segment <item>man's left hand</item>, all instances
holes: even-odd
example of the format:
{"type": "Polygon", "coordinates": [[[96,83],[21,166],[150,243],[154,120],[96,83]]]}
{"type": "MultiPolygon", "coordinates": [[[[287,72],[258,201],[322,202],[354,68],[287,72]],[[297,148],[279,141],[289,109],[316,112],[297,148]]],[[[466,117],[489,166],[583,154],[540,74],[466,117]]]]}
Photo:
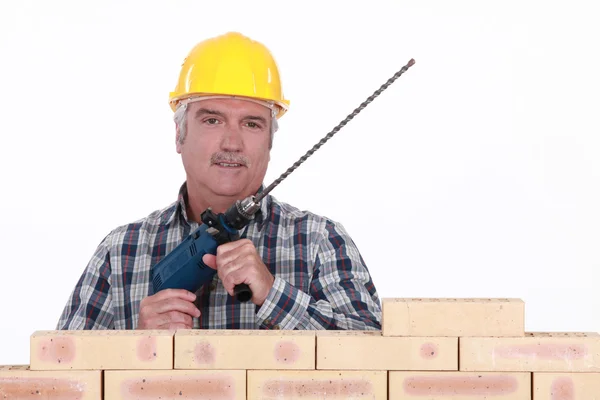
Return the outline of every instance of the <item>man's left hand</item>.
{"type": "Polygon", "coordinates": [[[274,277],[260,258],[256,249],[252,242],[248,239],[241,239],[236,241],[223,244],[218,247],[216,256],[209,254],[203,255],[203,262],[208,266],[216,270],[219,277],[223,283],[225,289],[230,295],[234,296],[234,287],[239,284],[244,283],[250,287],[253,295],[251,301],[259,307],[263,304],[274,283],[274,277]]]}

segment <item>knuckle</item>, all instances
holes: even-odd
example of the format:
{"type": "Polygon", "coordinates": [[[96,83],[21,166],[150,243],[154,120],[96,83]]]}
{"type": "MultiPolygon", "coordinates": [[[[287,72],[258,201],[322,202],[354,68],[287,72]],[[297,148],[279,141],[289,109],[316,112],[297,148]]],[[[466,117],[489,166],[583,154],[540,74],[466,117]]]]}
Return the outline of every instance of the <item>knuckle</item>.
{"type": "Polygon", "coordinates": [[[218,271],[217,274],[220,279],[224,282],[226,278],[226,276],[222,271],[218,271]]]}
{"type": "Polygon", "coordinates": [[[234,275],[232,274],[228,276],[224,282],[224,286],[227,288],[232,288],[234,285],[236,280],[234,275]]]}
{"type": "Polygon", "coordinates": [[[142,304],[141,303],[139,312],[140,318],[145,318],[149,312],[148,307],[144,304],[142,304]]]}
{"type": "Polygon", "coordinates": [[[230,286],[232,286],[238,283],[239,283],[241,274],[237,271],[236,271],[229,276],[229,282],[230,286]]]}
{"type": "Polygon", "coordinates": [[[216,256],[219,256],[226,252],[227,252],[228,248],[227,243],[225,244],[223,244],[217,247],[216,252],[216,256]]]}
{"type": "Polygon", "coordinates": [[[250,268],[246,275],[247,277],[251,279],[255,279],[259,276],[259,272],[257,268],[254,265],[253,268],[250,268]]]}
{"type": "Polygon", "coordinates": [[[241,247],[244,251],[248,251],[253,250],[254,247],[252,243],[248,239],[241,247]]]}
{"type": "Polygon", "coordinates": [[[179,313],[175,311],[171,311],[169,312],[168,313],[168,317],[169,321],[174,322],[180,321],[181,319],[179,313]]]}
{"type": "Polygon", "coordinates": [[[140,303],[140,311],[148,308],[148,303],[152,302],[150,297],[146,297],[142,299],[140,303]]]}

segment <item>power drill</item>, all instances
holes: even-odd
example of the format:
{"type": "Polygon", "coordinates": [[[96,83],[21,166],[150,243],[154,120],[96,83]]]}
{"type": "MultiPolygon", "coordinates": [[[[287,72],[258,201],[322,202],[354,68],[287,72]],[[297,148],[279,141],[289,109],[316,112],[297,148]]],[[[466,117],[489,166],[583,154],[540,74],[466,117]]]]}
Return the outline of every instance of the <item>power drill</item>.
{"type": "MultiPolygon", "coordinates": [[[[179,245],[155,266],[153,270],[153,284],[155,292],[169,288],[185,289],[193,293],[204,284],[213,278],[216,270],[207,266],[202,260],[205,254],[215,254],[219,245],[239,239],[239,230],[243,228],[253,219],[256,212],[259,208],[259,203],[255,200],[255,196],[251,196],[241,201],[237,200],[225,213],[216,214],[209,208],[201,214],[202,225],[192,233],[179,245]]],[[[239,302],[246,302],[252,298],[252,292],[247,284],[241,284],[234,287],[234,293],[239,302]]]]}
{"type": "MultiPolygon", "coordinates": [[[[416,62],[412,59],[399,70],[331,131],[282,174],[269,186],[258,194],[237,201],[224,213],[216,214],[209,208],[201,214],[202,225],[190,235],[154,267],[152,281],[155,293],[167,288],[184,289],[194,293],[203,285],[212,279],[217,271],[209,267],[202,261],[202,257],[206,254],[216,255],[216,250],[219,245],[240,239],[238,231],[247,225],[253,218],[259,207],[260,201],[276,186],[335,134],[416,62]]],[[[234,287],[234,295],[239,302],[248,302],[252,297],[252,293],[248,285],[241,284],[234,287]]]]}

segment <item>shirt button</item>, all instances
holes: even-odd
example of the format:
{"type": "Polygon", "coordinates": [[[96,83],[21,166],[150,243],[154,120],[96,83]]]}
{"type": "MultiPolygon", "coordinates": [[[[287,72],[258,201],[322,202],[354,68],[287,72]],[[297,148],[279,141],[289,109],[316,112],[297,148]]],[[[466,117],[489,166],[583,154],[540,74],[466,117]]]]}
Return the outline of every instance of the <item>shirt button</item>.
{"type": "Polygon", "coordinates": [[[278,325],[276,325],[272,328],[275,330],[280,330],[280,326],[278,325]]]}

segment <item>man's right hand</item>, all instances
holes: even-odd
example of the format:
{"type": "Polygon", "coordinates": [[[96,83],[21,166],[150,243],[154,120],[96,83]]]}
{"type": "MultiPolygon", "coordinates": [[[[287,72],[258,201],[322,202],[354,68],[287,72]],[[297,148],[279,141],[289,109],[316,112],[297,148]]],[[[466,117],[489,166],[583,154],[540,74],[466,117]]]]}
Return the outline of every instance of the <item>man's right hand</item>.
{"type": "Polygon", "coordinates": [[[196,298],[195,294],[185,290],[179,289],[165,289],[151,296],[146,297],[141,301],[140,305],[138,329],[193,329],[193,323],[192,317],[200,317],[200,312],[193,302],[196,298]]]}

